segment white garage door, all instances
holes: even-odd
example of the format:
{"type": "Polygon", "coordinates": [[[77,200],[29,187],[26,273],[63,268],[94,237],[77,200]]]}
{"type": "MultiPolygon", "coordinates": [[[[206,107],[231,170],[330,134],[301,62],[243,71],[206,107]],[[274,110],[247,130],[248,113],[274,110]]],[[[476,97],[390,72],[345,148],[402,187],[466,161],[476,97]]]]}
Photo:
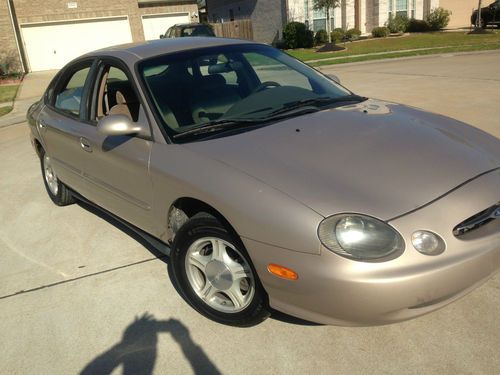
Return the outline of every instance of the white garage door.
{"type": "Polygon", "coordinates": [[[119,44],[132,42],[132,39],[128,17],[113,18],[79,21],[71,21],[46,24],[21,25],[23,39],[31,71],[40,71],[60,68],[73,59],[83,54],[97,49],[119,44]]]}
{"type": "Polygon", "coordinates": [[[169,27],[179,23],[190,23],[190,18],[189,13],[170,13],[172,14],[149,15],[143,15],[142,20],[145,38],[147,40],[159,39],[159,36],[165,33],[169,27]]]}

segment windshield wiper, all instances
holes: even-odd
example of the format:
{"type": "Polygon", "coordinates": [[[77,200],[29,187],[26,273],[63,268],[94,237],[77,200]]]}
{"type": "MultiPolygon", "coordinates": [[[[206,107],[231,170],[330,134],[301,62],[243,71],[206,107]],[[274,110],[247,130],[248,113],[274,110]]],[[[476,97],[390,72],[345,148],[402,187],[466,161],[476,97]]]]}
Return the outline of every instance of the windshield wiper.
{"type": "Polygon", "coordinates": [[[304,107],[312,106],[317,107],[338,103],[347,102],[353,102],[351,101],[360,102],[368,99],[362,96],[354,95],[348,95],[341,97],[336,98],[328,97],[320,97],[289,102],[284,104],[283,107],[271,112],[268,117],[274,117],[278,115],[292,111],[304,107]]]}
{"type": "Polygon", "coordinates": [[[260,123],[262,120],[242,119],[220,119],[207,122],[202,125],[197,127],[175,135],[172,137],[175,139],[183,138],[183,137],[191,135],[195,135],[213,132],[224,129],[235,128],[245,126],[249,124],[260,123]]]}
{"type": "Polygon", "coordinates": [[[174,139],[179,139],[188,136],[209,133],[221,130],[234,129],[247,126],[249,124],[260,124],[281,118],[285,114],[292,111],[294,115],[297,115],[319,110],[319,108],[310,108],[313,107],[318,107],[324,105],[337,103],[354,101],[358,102],[366,100],[367,98],[356,95],[349,95],[337,98],[323,97],[301,100],[286,103],[283,107],[271,112],[269,116],[252,119],[242,118],[232,118],[213,120],[191,129],[173,136],[174,139]]]}

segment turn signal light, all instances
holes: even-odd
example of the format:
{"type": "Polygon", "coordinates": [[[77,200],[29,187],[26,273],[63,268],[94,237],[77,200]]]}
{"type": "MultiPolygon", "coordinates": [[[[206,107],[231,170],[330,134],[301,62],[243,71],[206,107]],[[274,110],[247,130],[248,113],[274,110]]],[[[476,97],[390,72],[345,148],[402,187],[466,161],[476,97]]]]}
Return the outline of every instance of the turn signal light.
{"type": "Polygon", "coordinates": [[[298,274],[294,271],[286,267],[275,264],[269,264],[267,268],[270,273],[281,278],[283,278],[289,280],[293,280],[293,281],[298,279],[298,274]]]}

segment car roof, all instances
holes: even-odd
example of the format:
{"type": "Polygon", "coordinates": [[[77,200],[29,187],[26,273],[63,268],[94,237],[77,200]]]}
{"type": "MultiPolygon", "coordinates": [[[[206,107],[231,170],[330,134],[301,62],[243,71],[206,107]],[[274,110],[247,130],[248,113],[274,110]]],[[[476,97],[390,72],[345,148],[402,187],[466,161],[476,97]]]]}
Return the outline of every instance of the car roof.
{"type": "Polygon", "coordinates": [[[248,44],[257,44],[256,42],[245,40],[225,38],[207,37],[185,37],[181,38],[171,38],[161,39],[137,43],[124,44],[105,48],[86,54],[85,57],[98,56],[107,56],[123,58],[128,55],[127,61],[133,58],[140,60],[159,55],[164,54],[208,47],[248,44]]]}
{"type": "Polygon", "coordinates": [[[176,24],[172,27],[195,27],[202,26],[209,27],[209,25],[200,23],[180,23],[176,24]]]}

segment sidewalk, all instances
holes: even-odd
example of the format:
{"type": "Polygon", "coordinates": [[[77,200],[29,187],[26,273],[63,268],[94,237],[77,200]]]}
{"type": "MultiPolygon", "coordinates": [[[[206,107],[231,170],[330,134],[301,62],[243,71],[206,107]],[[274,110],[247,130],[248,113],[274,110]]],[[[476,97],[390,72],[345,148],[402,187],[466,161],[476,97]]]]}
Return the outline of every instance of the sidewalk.
{"type": "Polygon", "coordinates": [[[31,105],[40,99],[51,80],[58,71],[45,71],[43,72],[28,73],[22,82],[18,91],[16,99],[13,103],[2,103],[2,106],[13,105],[13,110],[8,114],[0,117],[0,128],[24,122],[26,121],[26,115],[27,111],[31,105]]]}
{"type": "MultiPolygon", "coordinates": [[[[387,55],[399,53],[406,53],[423,51],[434,50],[439,50],[453,48],[458,46],[446,46],[430,47],[411,49],[399,50],[395,50],[369,53],[365,54],[345,55],[334,57],[323,58],[323,59],[304,60],[304,63],[311,64],[309,63],[325,62],[351,58],[363,57],[368,56],[374,56],[387,55]]],[[[472,47],[476,45],[472,44],[467,44],[469,45],[464,44],[459,47],[472,47]]],[[[491,44],[496,44],[495,42],[491,44]]]]}

